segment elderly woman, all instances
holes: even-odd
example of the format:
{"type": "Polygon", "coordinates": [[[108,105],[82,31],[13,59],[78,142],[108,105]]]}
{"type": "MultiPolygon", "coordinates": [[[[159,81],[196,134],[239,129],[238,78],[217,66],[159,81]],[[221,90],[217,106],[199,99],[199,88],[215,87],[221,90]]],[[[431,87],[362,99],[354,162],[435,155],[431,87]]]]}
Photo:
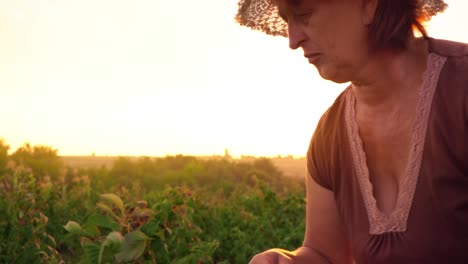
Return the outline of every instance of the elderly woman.
{"type": "Polygon", "coordinates": [[[305,238],[301,247],[292,252],[280,249],[272,249],[256,255],[250,263],[392,263],[468,263],[468,45],[428,37],[422,24],[447,6],[440,0],[240,0],[237,20],[242,24],[273,35],[288,36],[291,49],[301,48],[309,63],[313,64],[323,78],[339,83],[350,82],[349,86],[323,115],[313,135],[307,155],[308,174],[306,178],[307,200],[305,238]]]}

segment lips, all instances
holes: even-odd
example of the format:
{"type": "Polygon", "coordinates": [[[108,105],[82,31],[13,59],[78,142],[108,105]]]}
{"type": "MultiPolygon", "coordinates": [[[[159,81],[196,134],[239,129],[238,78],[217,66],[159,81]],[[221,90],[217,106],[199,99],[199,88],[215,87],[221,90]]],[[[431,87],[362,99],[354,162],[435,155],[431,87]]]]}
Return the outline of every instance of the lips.
{"type": "Polygon", "coordinates": [[[309,63],[313,63],[313,62],[317,61],[317,60],[321,54],[319,53],[308,53],[303,56],[306,57],[309,61],[309,63]]]}

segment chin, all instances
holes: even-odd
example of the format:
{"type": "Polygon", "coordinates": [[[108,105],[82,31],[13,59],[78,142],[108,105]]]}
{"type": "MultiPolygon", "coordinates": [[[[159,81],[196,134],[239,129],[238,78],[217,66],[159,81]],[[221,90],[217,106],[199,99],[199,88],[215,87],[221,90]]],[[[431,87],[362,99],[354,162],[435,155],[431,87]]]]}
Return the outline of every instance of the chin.
{"type": "Polygon", "coordinates": [[[340,84],[345,83],[350,81],[345,74],[339,74],[343,72],[344,71],[340,71],[337,69],[328,69],[325,67],[317,67],[319,73],[322,78],[326,80],[332,81],[332,82],[340,84]]]}

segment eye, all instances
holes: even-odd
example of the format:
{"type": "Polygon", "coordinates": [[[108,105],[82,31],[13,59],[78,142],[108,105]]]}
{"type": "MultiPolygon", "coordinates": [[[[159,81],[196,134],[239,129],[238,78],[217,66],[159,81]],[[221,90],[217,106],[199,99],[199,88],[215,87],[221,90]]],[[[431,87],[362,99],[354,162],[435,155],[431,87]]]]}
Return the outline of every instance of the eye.
{"type": "Polygon", "coordinates": [[[306,12],[304,13],[300,13],[295,15],[296,21],[300,22],[301,23],[307,24],[312,14],[312,12],[306,12]]]}

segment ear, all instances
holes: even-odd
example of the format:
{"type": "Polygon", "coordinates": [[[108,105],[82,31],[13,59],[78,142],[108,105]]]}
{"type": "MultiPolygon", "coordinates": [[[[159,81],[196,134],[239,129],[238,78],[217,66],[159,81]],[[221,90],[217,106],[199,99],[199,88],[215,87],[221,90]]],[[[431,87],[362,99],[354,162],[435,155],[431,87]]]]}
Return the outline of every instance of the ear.
{"type": "MultiPolygon", "coordinates": [[[[368,25],[372,23],[374,19],[377,7],[378,4],[380,0],[362,0],[363,13],[362,20],[365,25],[368,25]]],[[[393,0],[389,0],[391,1],[393,0]]]]}

